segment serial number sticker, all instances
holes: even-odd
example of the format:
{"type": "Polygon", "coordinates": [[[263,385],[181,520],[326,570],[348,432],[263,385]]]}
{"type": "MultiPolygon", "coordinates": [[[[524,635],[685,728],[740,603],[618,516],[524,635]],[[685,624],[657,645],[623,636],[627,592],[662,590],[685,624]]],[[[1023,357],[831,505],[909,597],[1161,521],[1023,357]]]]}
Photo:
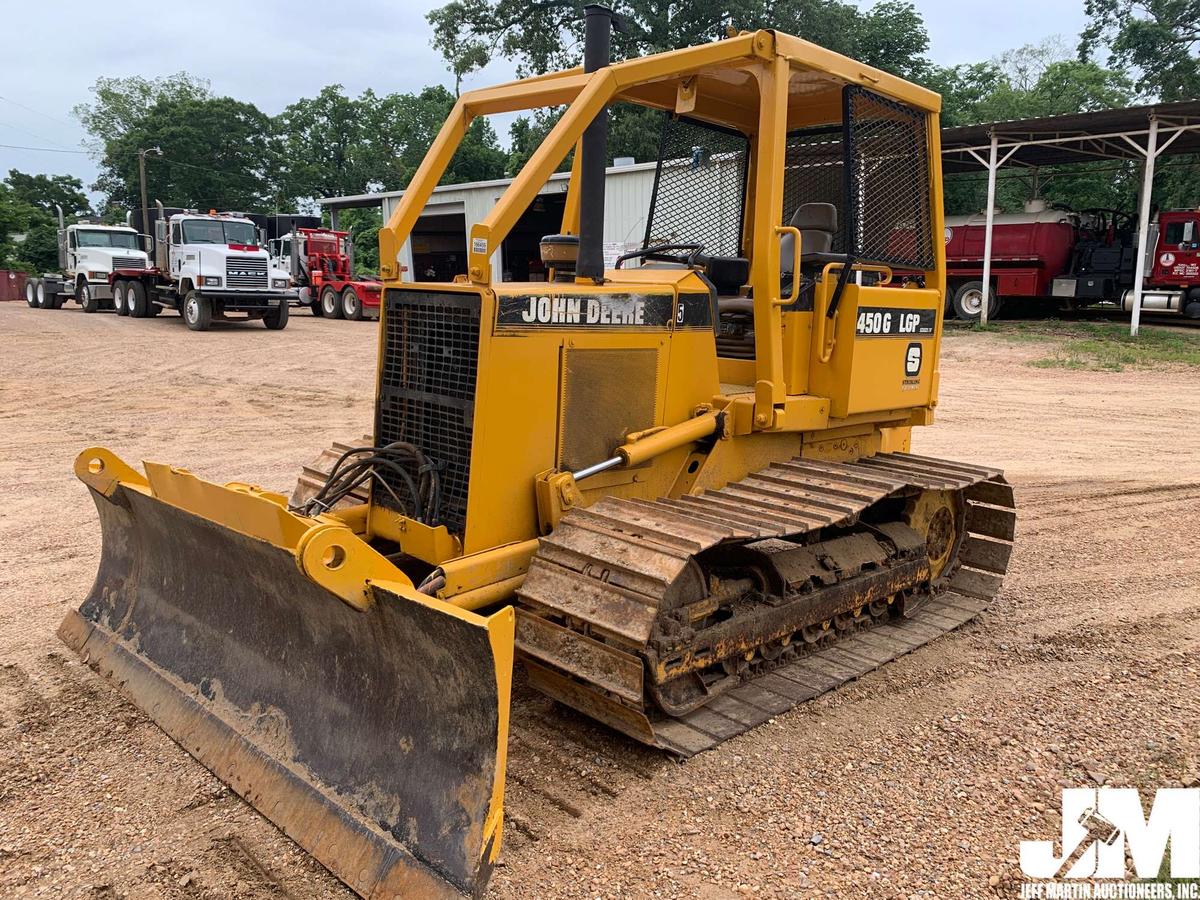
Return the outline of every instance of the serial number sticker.
{"type": "Polygon", "coordinates": [[[488,244],[486,238],[472,238],[472,252],[476,254],[487,254],[488,244]]]}
{"type": "Polygon", "coordinates": [[[856,335],[860,337],[919,336],[929,336],[934,333],[936,314],[934,310],[925,309],[919,310],[900,308],[860,307],[856,324],[856,335]]]}

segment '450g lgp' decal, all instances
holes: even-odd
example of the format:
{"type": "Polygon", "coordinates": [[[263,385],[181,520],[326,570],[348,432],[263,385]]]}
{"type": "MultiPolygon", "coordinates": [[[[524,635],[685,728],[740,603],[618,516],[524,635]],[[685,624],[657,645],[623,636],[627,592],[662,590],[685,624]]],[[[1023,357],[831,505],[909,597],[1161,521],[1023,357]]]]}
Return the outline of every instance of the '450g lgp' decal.
{"type": "Polygon", "coordinates": [[[860,307],[856,324],[856,336],[861,337],[924,336],[933,334],[936,320],[935,310],[873,307],[860,307]]]}

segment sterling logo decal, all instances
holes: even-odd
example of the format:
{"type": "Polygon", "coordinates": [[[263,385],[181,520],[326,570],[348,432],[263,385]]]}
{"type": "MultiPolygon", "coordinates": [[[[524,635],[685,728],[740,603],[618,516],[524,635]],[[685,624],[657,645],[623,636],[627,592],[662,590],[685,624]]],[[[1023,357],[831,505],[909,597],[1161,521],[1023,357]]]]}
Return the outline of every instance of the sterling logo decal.
{"type": "Polygon", "coordinates": [[[673,301],[672,295],[648,294],[551,295],[520,295],[499,298],[497,322],[502,326],[547,327],[583,327],[618,328],[635,327],[666,328],[671,320],[673,301]]]}

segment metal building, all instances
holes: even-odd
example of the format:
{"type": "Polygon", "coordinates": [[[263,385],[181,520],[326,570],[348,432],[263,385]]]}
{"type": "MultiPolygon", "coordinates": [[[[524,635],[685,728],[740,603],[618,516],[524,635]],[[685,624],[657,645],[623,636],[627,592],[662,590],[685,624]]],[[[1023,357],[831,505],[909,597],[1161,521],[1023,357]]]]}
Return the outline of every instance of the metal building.
{"type": "MultiPolygon", "coordinates": [[[[400,255],[404,280],[449,281],[457,274],[466,274],[467,237],[473,225],[484,218],[510,183],[509,179],[437,186],[400,255]]],[[[537,281],[545,277],[538,248],[540,237],[560,231],[570,173],[563,172],[552,175],[504,242],[492,264],[503,273],[504,280],[537,281]]],[[[642,246],[654,183],[655,164],[629,162],[607,168],[604,241],[608,265],[620,252],[642,246]]],[[[339,210],[381,206],[384,222],[390,217],[404,192],[399,191],[321,199],[318,203],[329,211],[336,228],[339,210]]]]}

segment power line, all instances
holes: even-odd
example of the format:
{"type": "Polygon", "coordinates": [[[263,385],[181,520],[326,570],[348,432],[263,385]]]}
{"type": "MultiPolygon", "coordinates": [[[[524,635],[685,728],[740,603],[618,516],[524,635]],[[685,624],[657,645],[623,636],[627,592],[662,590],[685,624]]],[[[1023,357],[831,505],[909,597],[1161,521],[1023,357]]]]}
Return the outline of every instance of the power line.
{"type": "Polygon", "coordinates": [[[6,102],[54,122],[74,128],[79,126],[69,123],[21,103],[0,95],[0,101],[6,102]]]}
{"type": "Polygon", "coordinates": [[[23,127],[6,122],[0,122],[0,126],[10,128],[24,133],[39,139],[65,148],[65,145],[53,139],[37,133],[23,127]]]}
{"type": "Polygon", "coordinates": [[[43,152],[61,153],[87,155],[88,151],[52,148],[44,147],[37,147],[18,145],[0,144],[0,148],[23,150],[43,152]]]}

